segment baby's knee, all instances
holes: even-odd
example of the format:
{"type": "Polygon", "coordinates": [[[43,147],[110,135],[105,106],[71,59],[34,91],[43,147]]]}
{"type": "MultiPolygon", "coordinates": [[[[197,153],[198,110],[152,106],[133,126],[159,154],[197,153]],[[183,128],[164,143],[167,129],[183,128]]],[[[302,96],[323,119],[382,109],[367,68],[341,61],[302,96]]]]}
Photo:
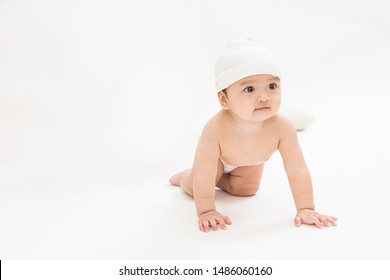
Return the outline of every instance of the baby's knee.
{"type": "Polygon", "coordinates": [[[250,196],[254,196],[257,192],[259,188],[259,186],[257,185],[246,185],[248,186],[233,187],[232,186],[232,191],[231,193],[236,196],[240,196],[245,197],[250,196]]]}
{"type": "Polygon", "coordinates": [[[193,181],[192,177],[191,170],[187,170],[183,177],[181,181],[181,188],[182,188],[184,192],[193,197],[193,181]]]}
{"type": "Polygon", "coordinates": [[[193,188],[191,187],[186,186],[182,186],[182,188],[184,192],[192,197],[194,196],[193,192],[193,188]]]}

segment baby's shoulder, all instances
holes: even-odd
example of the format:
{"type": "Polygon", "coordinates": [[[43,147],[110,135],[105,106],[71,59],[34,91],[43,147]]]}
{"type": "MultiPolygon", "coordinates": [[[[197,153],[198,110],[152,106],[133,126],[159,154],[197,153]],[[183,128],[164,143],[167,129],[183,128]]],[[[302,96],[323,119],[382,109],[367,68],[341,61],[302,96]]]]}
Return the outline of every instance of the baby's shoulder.
{"type": "Polygon", "coordinates": [[[221,120],[220,116],[217,114],[210,119],[206,122],[203,128],[202,134],[215,134],[220,126],[221,120]]]}
{"type": "Polygon", "coordinates": [[[290,119],[286,116],[280,113],[279,113],[275,115],[270,119],[270,124],[273,129],[281,133],[289,133],[294,132],[295,134],[295,128],[293,124],[290,119]]]}
{"type": "Polygon", "coordinates": [[[214,128],[219,127],[224,123],[226,122],[226,116],[225,112],[221,111],[220,111],[212,117],[206,122],[205,127],[209,127],[214,128]]]}
{"type": "Polygon", "coordinates": [[[206,135],[215,138],[220,138],[223,133],[226,129],[226,119],[223,113],[219,112],[210,119],[208,120],[204,126],[202,131],[202,135],[206,135]]]}

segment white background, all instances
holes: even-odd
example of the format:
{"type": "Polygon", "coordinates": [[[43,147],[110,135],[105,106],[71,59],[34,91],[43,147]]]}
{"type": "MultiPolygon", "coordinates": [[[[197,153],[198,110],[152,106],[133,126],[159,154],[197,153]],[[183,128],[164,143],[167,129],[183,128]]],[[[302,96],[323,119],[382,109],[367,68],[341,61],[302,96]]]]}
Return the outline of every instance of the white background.
{"type": "Polygon", "coordinates": [[[372,259],[389,258],[389,180],[389,96],[390,50],[389,21],[390,4],[386,0],[335,1],[221,1],[106,1],[40,1],[0,1],[0,258],[17,259],[230,259],[270,258],[275,259],[372,259]],[[283,105],[298,106],[312,112],[316,119],[307,131],[298,134],[313,177],[317,207],[319,211],[337,216],[340,220],[337,228],[319,230],[309,227],[295,228],[292,223],[294,207],[279,155],[275,154],[266,167],[261,189],[254,198],[236,198],[217,192],[217,204],[221,212],[231,217],[234,224],[226,232],[200,233],[197,228],[193,201],[178,189],[168,185],[167,180],[173,174],[191,166],[197,139],[205,122],[219,110],[214,85],[213,69],[216,58],[230,38],[250,36],[273,52],[280,62],[283,73],[283,105]]]}

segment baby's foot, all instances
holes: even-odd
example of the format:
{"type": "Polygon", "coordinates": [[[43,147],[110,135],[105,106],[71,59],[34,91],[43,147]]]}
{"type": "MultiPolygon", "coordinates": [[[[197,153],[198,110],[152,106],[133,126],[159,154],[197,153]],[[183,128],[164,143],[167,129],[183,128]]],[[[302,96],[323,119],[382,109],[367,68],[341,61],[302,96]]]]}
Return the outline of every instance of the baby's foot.
{"type": "Polygon", "coordinates": [[[188,172],[190,172],[191,169],[188,169],[175,175],[170,178],[169,181],[172,185],[179,186],[180,186],[181,179],[184,174],[188,172]]]}

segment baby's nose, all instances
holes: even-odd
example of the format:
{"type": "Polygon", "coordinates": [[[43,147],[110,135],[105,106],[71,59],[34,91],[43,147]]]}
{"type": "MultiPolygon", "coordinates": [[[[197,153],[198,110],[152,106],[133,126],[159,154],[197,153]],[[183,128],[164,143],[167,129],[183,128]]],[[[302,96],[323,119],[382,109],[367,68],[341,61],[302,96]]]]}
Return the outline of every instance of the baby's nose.
{"type": "Polygon", "coordinates": [[[265,102],[269,100],[269,96],[264,92],[260,92],[260,93],[257,100],[259,102],[265,102]]]}

